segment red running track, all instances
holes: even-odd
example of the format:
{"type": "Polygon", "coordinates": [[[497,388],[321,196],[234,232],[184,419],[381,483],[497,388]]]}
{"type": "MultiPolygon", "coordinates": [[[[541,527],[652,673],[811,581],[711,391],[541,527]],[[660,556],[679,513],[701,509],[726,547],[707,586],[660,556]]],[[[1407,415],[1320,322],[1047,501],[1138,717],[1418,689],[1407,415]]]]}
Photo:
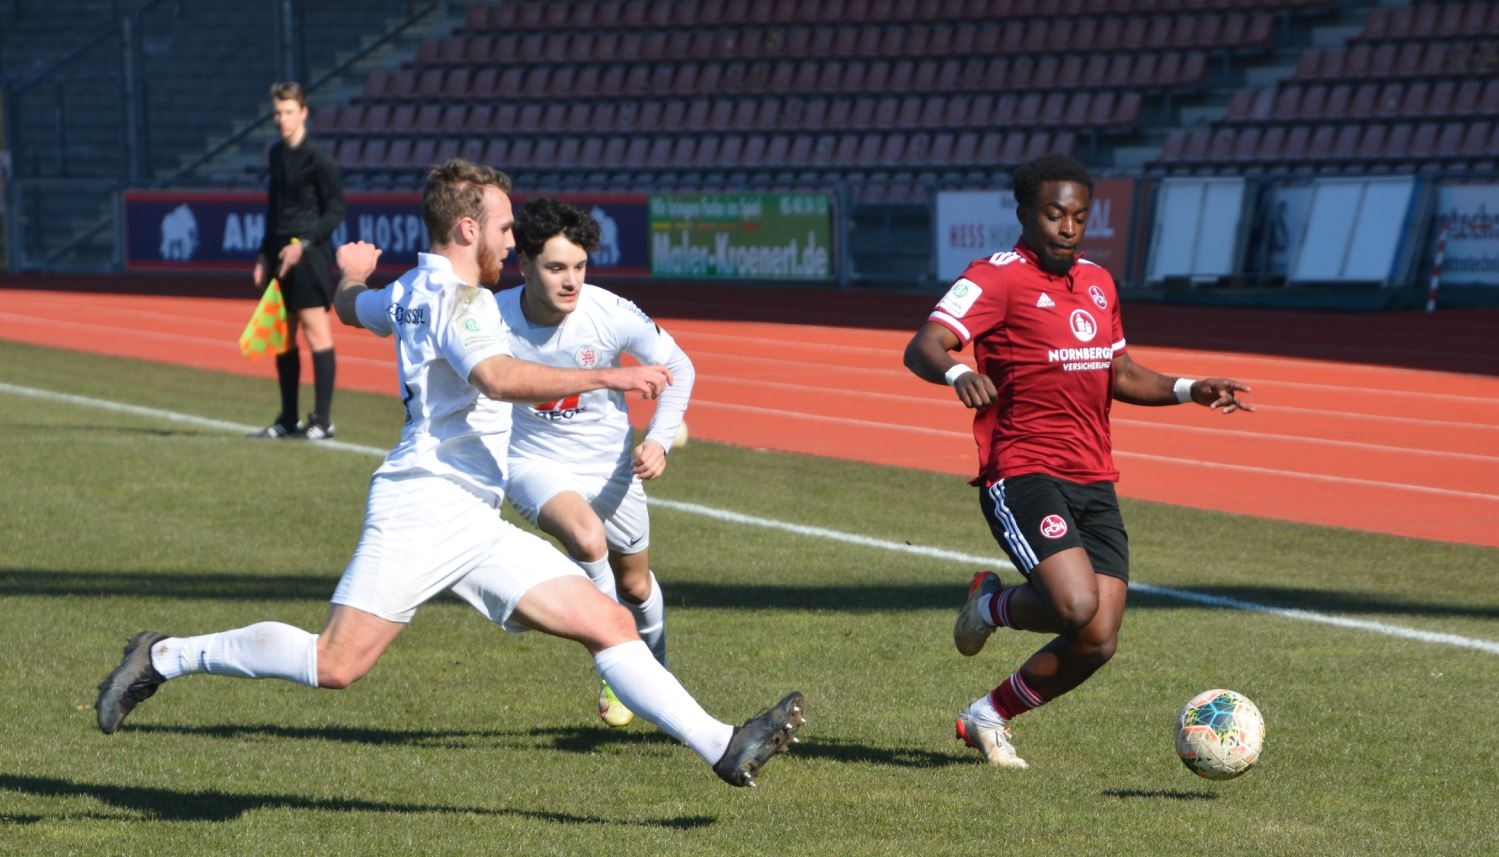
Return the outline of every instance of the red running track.
{"type": "MultiPolygon", "coordinates": [[[[1252,384],[1257,413],[1226,416],[1195,407],[1142,408],[1115,403],[1115,453],[1123,496],[1234,513],[1499,548],[1499,353],[1490,342],[1499,314],[1493,310],[1360,314],[1244,310],[1140,304],[1126,306],[1126,328],[1135,360],[1170,375],[1228,375],[1252,384]]],[[[698,367],[698,383],[688,415],[693,438],[971,476],[976,462],[968,415],[946,388],[919,382],[901,366],[901,349],[935,298],[846,292],[641,286],[631,295],[674,334],[698,367]]],[[[2,288],[0,338],[267,378],[266,407],[274,410],[273,367],[241,358],[235,342],[254,304],[253,298],[195,297],[2,288]]],[[[336,328],[340,387],[394,395],[393,357],[389,344],[361,331],[336,328]]]]}

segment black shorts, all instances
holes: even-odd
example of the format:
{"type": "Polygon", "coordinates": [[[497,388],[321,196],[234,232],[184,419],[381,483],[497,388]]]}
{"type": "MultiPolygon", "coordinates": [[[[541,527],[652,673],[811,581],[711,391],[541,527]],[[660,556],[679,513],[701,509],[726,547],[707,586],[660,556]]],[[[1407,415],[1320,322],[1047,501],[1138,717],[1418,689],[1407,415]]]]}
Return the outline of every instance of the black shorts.
{"type": "Polygon", "coordinates": [[[995,538],[1020,572],[1027,577],[1040,562],[1065,549],[1082,546],[1089,556],[1095,572],[1129,582],[1128,542],[1113,483],[1107,482],[1087,484],[1076,483],[1043,474],[1032,474],[1000,480],[979,492],[980,506],[995,538]]]}
{"type": "MultiPolygon", "coordinates": [[[[288,310],[292,312],[310,308],[328,308],[332,302],[334,288],[330,245],[325,243],[305,243],[300,261],[279,281],[288,310]]],[[[277,248],[266,262],[273,275],[280,265],[276,255],[281,248],[277,248]]]]}

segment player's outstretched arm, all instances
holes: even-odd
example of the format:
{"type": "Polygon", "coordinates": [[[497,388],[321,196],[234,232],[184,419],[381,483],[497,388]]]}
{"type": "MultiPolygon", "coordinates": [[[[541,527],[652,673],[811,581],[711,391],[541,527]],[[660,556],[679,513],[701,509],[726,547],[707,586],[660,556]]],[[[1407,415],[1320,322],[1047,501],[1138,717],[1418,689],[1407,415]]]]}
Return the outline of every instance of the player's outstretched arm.
{"type": "Polygon", "coordinates": [[[336,261],[342,275],[333,300],[335,312],[342,323],[349,326],[359,328],[364,327],[357,318],[356,304],[358,295],[367,289],[367,281],[374,271],[382,250],[376,246],[367,242],[355,241],[341,245],[336,254],[336,261]]]}
{"type": "Polygon", "coordinates": [[[972,371],[966,364],[954,359],[951,353],[961,348],[961,342],[953,332],[944,326],[928,321],[913,335],[904,352],[904,365],[914,374],[931,383],[952,386],[959,399],[967,408],[980,409],[991,405],[998,397],[997,389],[987,375],[972,371]]]}
{"type": "Polygon", "coordinates": [[[625,392],[639,392],[644,398],[653,399],[672,383],[671,373],[665,366],[645,365],[591,369],[564,369],[521,360],[505,355],[498,355],[481,361],[470,373],[469,382],[483,394],[493,399],[515,403],[526,404],[574,395],[598,389],[607,389],[625,392]]]}
{"type": "Polygon", "coordinates": [[[1172,405],[1192,401],[1227,414],[1239,410],[1254,412],[1254,406],[1239,399],[1238,394],[1252,391],[1248,385],[1229,378],[1213,378],[1197,380],[1164,375],[1135,362],[1125,353],[1114,357],[1114,398],[1132,404],[1151,406],[1172,405]]]}

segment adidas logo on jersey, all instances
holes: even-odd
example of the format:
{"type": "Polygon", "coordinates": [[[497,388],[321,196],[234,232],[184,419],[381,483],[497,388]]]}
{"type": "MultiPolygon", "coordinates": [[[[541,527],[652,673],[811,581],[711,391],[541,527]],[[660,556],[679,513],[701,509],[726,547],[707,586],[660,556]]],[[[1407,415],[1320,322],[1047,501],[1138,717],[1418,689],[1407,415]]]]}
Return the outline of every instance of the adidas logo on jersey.
{"type": "Polygon", "coordinates": [[[1036,307],[1041,308],[1050,308],[1055,306],[1055,302],[1045,293],[1042,293],[1040,297],[1036,303],[1036,307]]]}

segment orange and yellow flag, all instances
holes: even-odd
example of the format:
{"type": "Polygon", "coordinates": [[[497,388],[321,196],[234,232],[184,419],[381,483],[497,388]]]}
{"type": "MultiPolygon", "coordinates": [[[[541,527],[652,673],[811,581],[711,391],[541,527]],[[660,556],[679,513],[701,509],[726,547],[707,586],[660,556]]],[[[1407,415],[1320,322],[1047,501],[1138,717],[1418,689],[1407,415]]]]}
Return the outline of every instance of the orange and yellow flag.
{"type": "Polygon", "coordinates": [[[239,343],[242,354],[249,359],[256,359],[268,355],[281,355],[289,349],[286,307],[278,280],[272,278],[240,337],[239,343]]]}

